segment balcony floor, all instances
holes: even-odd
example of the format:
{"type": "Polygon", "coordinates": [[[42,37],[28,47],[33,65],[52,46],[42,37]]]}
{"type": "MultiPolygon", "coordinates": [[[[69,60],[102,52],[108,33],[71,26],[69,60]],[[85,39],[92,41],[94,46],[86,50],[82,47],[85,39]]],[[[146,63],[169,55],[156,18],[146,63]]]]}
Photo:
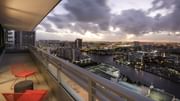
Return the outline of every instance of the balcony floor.
{"type": "MultiPolygon", "coordinates": [[[[0,93],[10,92],[14,92],[12,88],[11,90],[11,86],[13,82],[15,79],[15,77],[11,74],[10,70],[10,66],[13,64],[21,63],[26,64],[29,66],[31,66],[27,68],[36,69],[38,71],[37,69],[37,65],[33,62],[31,57],[30,54],[26,53],[8,53],[4,55],[2,61],[0,63],[0,93]]],[[[39,84],[37,81],[34,76],[33,76],[26,78],[29,80],[33,80],[34,84],[34,89],[45,89],[49,91],[48,93],[48,97],[46,101],[56,101],[55,97],[53,95],[50,91],[50,89],[45,81],[43,77],[40,73],[41,72],[36,72],[38,73],[36,74],[39,81],[39,84]]],[[[1,93],[0,96],[0,101],[5,101],[5,100],[1,93]]],[[[16,80],[16,83],[20,81],[25,80],[23,78],[16,80]]]]}

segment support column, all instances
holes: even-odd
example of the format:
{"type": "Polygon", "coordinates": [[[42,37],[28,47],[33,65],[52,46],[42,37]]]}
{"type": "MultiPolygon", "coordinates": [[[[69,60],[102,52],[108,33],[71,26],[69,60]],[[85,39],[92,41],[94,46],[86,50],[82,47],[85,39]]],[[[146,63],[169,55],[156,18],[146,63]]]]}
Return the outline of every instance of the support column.
{"type": "Polygon", "coordinates": [[[89,79],[88,82],[88,88],[89,86],[88,94],[89,100],[87,101],[96,101],[95,94],[96,93],[94,89],[95,89],[95,85],[96,85],[93,81],[89,79]]]}

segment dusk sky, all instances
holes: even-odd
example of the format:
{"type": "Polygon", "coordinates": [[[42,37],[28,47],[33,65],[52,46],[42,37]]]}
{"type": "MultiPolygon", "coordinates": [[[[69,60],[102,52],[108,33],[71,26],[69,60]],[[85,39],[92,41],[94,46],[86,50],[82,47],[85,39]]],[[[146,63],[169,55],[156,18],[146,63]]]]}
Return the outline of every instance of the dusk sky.
{"type": "Polygon", "coordinates": [[[37,40],[47,39],[56,40],[67,40],[72,41],[77,38],[81,38],[85,41],[144,41],[153,41],[180,42],[180,0],[62,0],[62,2],[54,8],[54,10],[36,27],[37,36],[37,40]]]}

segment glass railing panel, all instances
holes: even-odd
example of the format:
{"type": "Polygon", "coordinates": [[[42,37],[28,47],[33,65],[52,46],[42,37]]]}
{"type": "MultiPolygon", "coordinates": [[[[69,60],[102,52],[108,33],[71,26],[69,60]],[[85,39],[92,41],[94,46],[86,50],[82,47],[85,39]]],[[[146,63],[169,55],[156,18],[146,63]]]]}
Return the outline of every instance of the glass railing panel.
{"type": "Polygon", "coordinates": [[[69,93],[71,93],[72,96],[78,101],[88,101],[88,92],[78,84],[74,81],[68,77],[68,76],[61,72],[60,73],[60,81],[61,83],[69,93]]]}
{"type": "Polygon", "coordinates": [[[96,90],[96,96],[99,97],[97,100],[99,99],[99,101],[134,101],[132,99],[125,95],[119,94],[116,93],[109,89],[108,89],[102,85],[97,83],[96,82],[96,86],[94,87],[96,87],[95,92],[96,90]]]}
{"type": "Polygon", "coordinates": [[[51,74],[52,75],[57,79],[58,77],[57,71],[58,71],[57,67],[50,63],[48,63],[48,70],[51,74]]]}

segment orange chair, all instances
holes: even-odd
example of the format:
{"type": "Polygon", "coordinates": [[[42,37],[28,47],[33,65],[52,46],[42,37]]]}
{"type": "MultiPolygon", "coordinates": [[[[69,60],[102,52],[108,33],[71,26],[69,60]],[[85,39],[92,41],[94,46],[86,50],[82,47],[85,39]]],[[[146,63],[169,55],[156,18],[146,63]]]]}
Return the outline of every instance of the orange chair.
{"type": "Polygon", "coordinates": [[[26,92],[22,93],[3,93],[1,94],[5,97],[6,101],[43,101],[48,93],[48,91],[46,90],[27,90],[26,92]]]}
{"type": "Polygon", "coordinates": [[[11,87],[12,89],[14,85],[18,79],[19,78],[23,78],[27,79],[27,77],[32,76],[34,75],[38,82],[39,84],[39,82],[35,74],[36,74],[36,71],[34,70],[27,69],[27,65],[25,64],[15,64],[11,66],[11,72],[16,78],[13,83],[11,87]]]}

